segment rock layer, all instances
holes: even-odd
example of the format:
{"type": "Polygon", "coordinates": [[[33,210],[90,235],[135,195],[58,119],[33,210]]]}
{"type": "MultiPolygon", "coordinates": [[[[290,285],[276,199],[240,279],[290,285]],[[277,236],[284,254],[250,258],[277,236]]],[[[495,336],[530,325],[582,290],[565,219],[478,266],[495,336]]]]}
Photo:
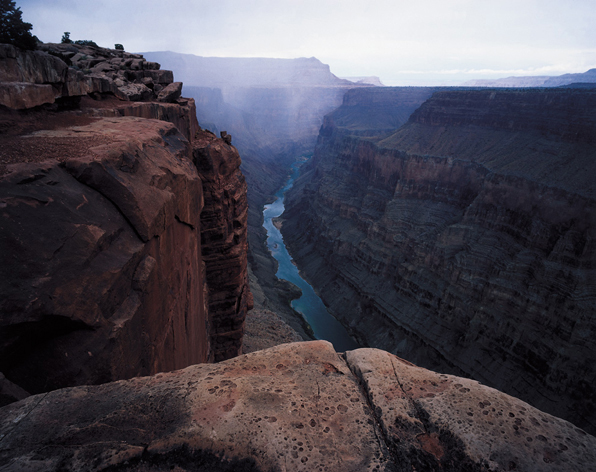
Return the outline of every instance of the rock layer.
{"type": "Polygon", "coordinates": [[[246,183],[240,168],[241,160],[236,148],[206,130],[196,135],[193,144],[193,159],[203,182],[205,205],[200,217],[202,253],[206,268],[206,277],[209,290],[209,315],[211,354],[213,360],[218,361],[236,356],[241,352],[245,318],[247,310],[252,308],[252,298],[248,284],[247,259],[247,217],[248,207],[246,193],[246,183]]]}
{"type": "Polygon", "coordinates": [[[309,170],[288,197],[284,236],[297,262],[337,317],[351,327],[366,344],[387,349],[431,369],[471,376],[594,432],[596,425],[596,347],[594,343],[596,294],[596,221],[594,143],[596,132],[596,93],[566,90],[487,91],[439,91],[413,114],[408,123],[392,135],[377,139],[357,137],[351,128],[341,129],[327,119],[309,170]]]}
{"type": "Polygon", "coordinates": [[[525,403],[470,380],[426,371],[383,351],[364,349],[338,355],[327,342],[286,344],[213,365],[198,365],[174,372],[91,387],[77,387],[30,397],[0,410],[0,470],[72,471],[79,470],[202,470],[217,471],[238,470],[353,471],[381,470],[524,471],[567,471],[594,470],[596,439],[566,422],[536,410],[525,403]]]}
{"type": "MultiPolygon", "coordinates": [[[[10,45],[2,44],[0,50],[0,105],[16,109],[25,109],[56,102],[65,103],[89,94],[111,93],[122,100],[129,101],[151,100],[158,97],[159,92],[172,85],[173,75],[171,71],[162,71],[159,64],[145,60],[142,55],[128,53],[124,51],[97,47],[72,44],[42,44],[38,51],[25,51],[10,45]]],[[[179,92],[177,96],[169,95],[164,101],[174,102],[179,96],[179,92]]]]}

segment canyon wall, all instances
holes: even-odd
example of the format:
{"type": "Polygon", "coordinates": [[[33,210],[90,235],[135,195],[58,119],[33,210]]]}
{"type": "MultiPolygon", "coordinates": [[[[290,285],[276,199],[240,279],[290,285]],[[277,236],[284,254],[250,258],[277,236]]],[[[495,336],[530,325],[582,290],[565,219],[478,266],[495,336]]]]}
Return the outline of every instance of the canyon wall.
{"type": "Polygon", "coordinates": [[[257,298],[256,303],[277,312],[306,338],[306,333],[301,318],[289,307],[289,300],[300,295],[296,287],[276,278],[277,264],[265,245],[266,233],[263,227],[263,206],[272,201],[273,195],[287,181],[290,165],[301,155],[313,151],[323,116],[339,106],[345,92],[351,88],[368,88],[367,86],[340,79],[331,73],[329,66],[314,58],[279,59],[257,58],[217,58],[167,52],[144,52],[146,57],[176,71],[177,78],[184,81],[186,95],[194,99],[197,107],[197,115],[202,127],[214,132],[227,131],[242,156],[242,170],[248,185],[249,262],[254,275],[253,284],[261,286],[266,296],[257,298]]]}
{"type": "MultiPolygon", "coordinates": [[[[596,431],[596,347],[593,340],[596,329],[596,210],[594,178],[596,174],[596,93],[572,89],[530,90],[471,90],[439,91],[414,112],[407,123],[391,135],[375,131],[386,127],[381,123],[338,126],[331,114],[322,126],[315,154],[286,201],[287,212],[282,229],[294,258],[336,316],[367,345],[386,349],[422,366],[475,378],[591,431],[596,431]]],[[[333,114],[347,115],[345,105],[333,114]]]]}
{"type": "Polygon", "coordinates": [[[65,45],[43,45],[44,51],[24,52],[3,44],[2,71],[6,71],[0,89],[10,91],[0,111],[3,139],[0,173],[0,369],[7,379],[33,394],[72,385],[93,384],[176,369],[197,363],[228,358],[241,353],[244,316],[251,302],[247,279],[246,238],[246,189],[237,149],[198,127],[194,100],[180,98],[181,83],[174,83],[172,72],[159,70],[159,65],[120,51],[65,45]],[[29,92],[39,86],[51,92],[41,103],[29,92]],[[75,66],[77,59],[89,61],[84,72],[75,66]],[[126,94],[127,90],[141,90],[141,95],[126,94]]]}

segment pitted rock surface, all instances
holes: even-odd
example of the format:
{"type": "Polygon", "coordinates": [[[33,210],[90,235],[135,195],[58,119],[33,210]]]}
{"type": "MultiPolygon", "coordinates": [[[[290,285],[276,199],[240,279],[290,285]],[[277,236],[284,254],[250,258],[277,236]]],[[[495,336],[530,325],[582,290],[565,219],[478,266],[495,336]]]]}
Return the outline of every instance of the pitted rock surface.
{"type": "Polygon", "coordinates": [[[347,352],[347,362],[325,341],[284,344],[216,364],[192,366],[182,370],[91,387],[77,387],[34,396],[0,409],[0,470],[73,471],[77,470],[194,471],[249,470],[272,471],[365,471],[369,470],[538,471],[594,470],[596,439],[566,423],[543,413],[518,400],[469,380],[437,374],[408,364],[386,352],[369,349],[347,352]]]}
{"type": "Polygon", "coordinates": [[[544,413],[517,399],[472,380],[433,372],[416,366],[384,351],[373,349],[361,349],[345,353],[347,362],[362,381],[389,446],[406,470],[581,470],[596,459],[596,439],[568,422],[544,413]]]}

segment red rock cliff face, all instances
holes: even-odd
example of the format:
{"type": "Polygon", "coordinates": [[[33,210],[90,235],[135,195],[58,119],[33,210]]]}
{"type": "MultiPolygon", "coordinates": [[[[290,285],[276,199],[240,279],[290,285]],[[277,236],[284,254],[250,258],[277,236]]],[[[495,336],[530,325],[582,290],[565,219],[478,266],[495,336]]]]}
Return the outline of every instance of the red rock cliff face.
{"type": "Polygon", "coordinates": [[[11,82],[2,84],[6,106],[18,109],[41,105],[30,97],[31,87],[41,85],[52,91],[50,103],[72,97],[74,89],[81,108],[73,112],[39,108],[22,113],[2,108],[1,121],[28,120],[29,131],[8,133],[2,153],[4,167],[0,165],[0,371],[11,381],[33,393],[74,385],[91,384],[178,369],[192,364],[229,358],[240,353],[244,320],[250,295],[246,279],[246,186],[238,167],[241,161],[235,149],[212,135],[199,134],[194,100],[179,98],[181,84],[159,84],[157,78],[172,81],[172,73],[131,54],[132,65],[112,73],[109,65],[127,57],[113,58],[112,51],[95,48],[94,68],[100,72],[64,83],[74,71],[58,58],[41,52],[25,53],[6,47],[0,56],[18,80],[30,80],[28,87],[11,82]],[[143,102],[132,102],[123,92],[139,89],[148,89],[143,102]],[[88,88],[95,83],[110,85],[105,93],[102,87],[88,88]],[[22,88],[22,97],[9,95],[22,88]],[[114,100],[113,92],[123,101],[114,100]]]}
{"type": "Polygon", "coordinates": [[[241,352],[244,321],[247,310],[252,304],[247,275],[247,217],[248,207],[246,195],[246,182],[240,170],[241,159],[235,148],[207,131],[202,131],[196,135],[193,145],[193,159],[203,182],[205,205],[201,214],[201,238],[203,259],[206,267],[206,278],[209,289],[209,329],[211,348],[211,359],[217,361],[234,357],[241,352]]]}
{"type": "Polygon", "coordinates": [[[424,366],[469,375],[593,431],[596,426],[595,400],[596,356],[593,335],[596,330],[596,220],[594,147],[596,94],[565,91],[495,91],[438,92],[413,115],[409,123],[388,138],[378,142],[347,136],[351,131],[338,129],[326,122],[309,173],[297,184],[296,192],[287,199],[288,216],[282,228],[294,256],[336,315],[361,335],[367,344],[388,349],[424,366]]]}
{"type": "Polygon", "coordinates": [[[63,386],[96,383],[177,368],[207,359],[209,352],[202,266],[200,250],[200,213],[203,202],[201,181],[189,159],[190,145],[172,124],[159,121],[134,118],[101,119],[88,126],[36,134],[26,139],[49,140],[70,136],[77,141],[105,136],[107,143],[77,157],[61,162],[49,161],[39,164],[15,164],[0,182],[1,198],[0,240],[2,245],[1,284],[1,369],[9,379],[31,392],[39,392],[63,386]]]}

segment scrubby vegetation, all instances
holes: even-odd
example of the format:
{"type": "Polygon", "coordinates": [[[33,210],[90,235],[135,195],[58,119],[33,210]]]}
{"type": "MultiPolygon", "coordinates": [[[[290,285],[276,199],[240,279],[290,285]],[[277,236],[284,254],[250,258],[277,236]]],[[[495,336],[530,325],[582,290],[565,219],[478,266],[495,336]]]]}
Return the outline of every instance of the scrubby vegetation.
{"type": "Polygon", "coordinates": [[[31,34],[32,24],[22,21],[22,13],[19,7],[16,7],[15,2],[11,0],[0,0],[0,43],[11,44],[20,48],[31,50],[36,49],[38,41],[36,37],[31,34]]]}

